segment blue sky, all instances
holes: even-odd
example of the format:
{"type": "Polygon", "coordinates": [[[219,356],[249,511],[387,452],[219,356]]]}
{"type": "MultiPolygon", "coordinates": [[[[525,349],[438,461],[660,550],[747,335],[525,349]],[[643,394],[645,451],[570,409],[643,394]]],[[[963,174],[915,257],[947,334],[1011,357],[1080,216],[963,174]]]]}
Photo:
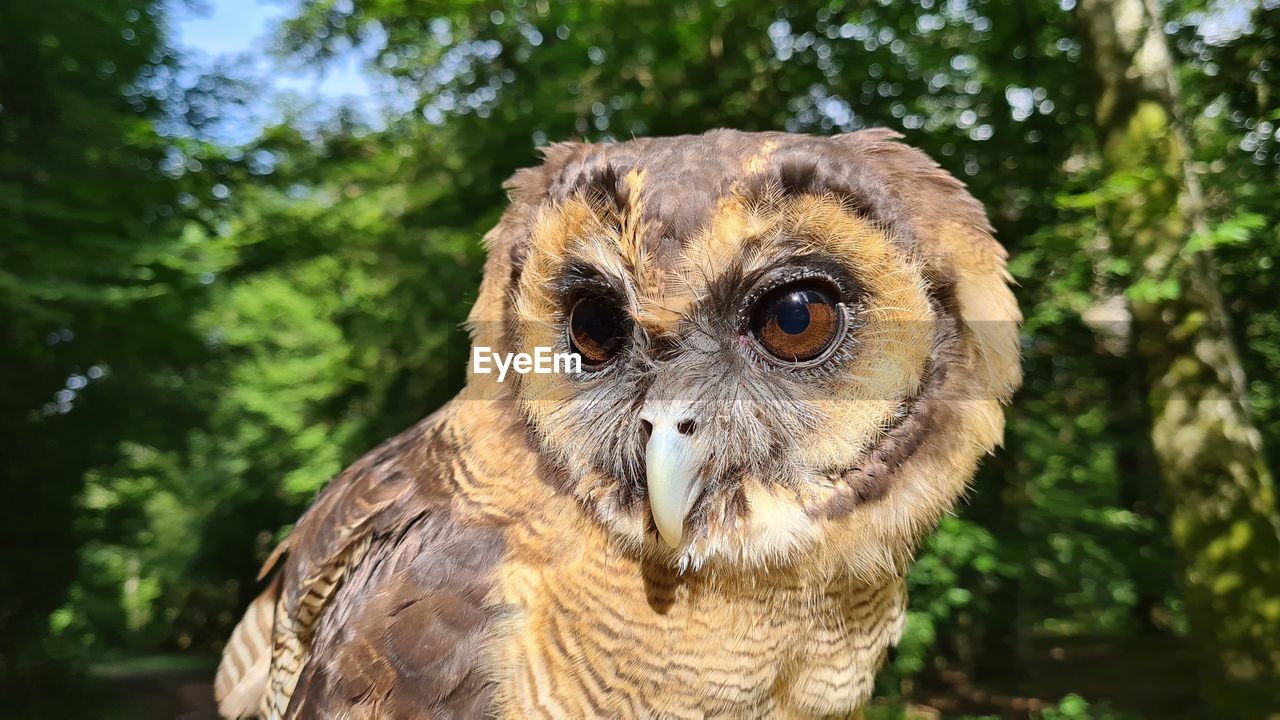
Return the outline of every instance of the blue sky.
{"type": "Polygon", "coordinates": [[[183,53],[188,62],[197,67],[208,67],[216,63],[248,69],[249,74],[264,82],[267,95],[248,118],[228,118],[229,127],[224,128],[225,138],[234,141],[248,141],[263,123],[276,119],[280,99],[288,96],[331,105],[342,103],[365,109],[372,115],[385,104],[385,94],[392,91],[387,82],[364,69],[365,58],[356,50],[322,66],[304,67],[271,54],[277,26],[293,7],[293,0],[204,0],[193,4],[182,0],[170,0],[170,39],[183,53]]]}

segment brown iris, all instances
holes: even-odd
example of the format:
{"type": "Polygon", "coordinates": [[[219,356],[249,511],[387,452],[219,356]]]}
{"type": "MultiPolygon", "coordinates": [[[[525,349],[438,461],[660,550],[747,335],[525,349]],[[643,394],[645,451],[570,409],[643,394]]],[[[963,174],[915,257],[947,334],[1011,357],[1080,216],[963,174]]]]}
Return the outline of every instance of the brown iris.
{"type": "Polygon", "coordinates": [[[753,308],[751,326],[752,333],[764,349],[778,359],[789,362],[803,362],[820,356],[832,345],[840,328],[840,310],[832,294],[821,286],[809,283],[796,283],[781,287],[764,296],[753,308]]]}
{"type": "Polygon", "coordinates": [[[621,320],[617,311],[605,298],[593,295],[588,295],[576,300],[570,312],[568,335],[573,351],[579,354],[586,365],[601,365],[609,361],[616,353],[621,346],[623,337],[621,320]]]}

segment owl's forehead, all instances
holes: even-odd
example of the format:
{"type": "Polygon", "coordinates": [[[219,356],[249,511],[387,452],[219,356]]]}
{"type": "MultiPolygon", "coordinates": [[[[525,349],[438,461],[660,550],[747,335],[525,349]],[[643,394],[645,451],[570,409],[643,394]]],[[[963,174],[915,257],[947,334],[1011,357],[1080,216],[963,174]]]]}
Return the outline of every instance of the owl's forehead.
{"type": "MultiPolygon", "coordinates": [[[[816,256],[845,261],[899,236],[893,227],[900,212],[873,164],[847,143],[827,138],[783,134],[718,131],[703,135],[642,140],[610,145],[576,146],[565,156],[548,159],[556,165],[530,237],[532,267],[524,272],[521,285],[532,295],[546,296],[542,288],[571,287],[563,279],[593,274],[619,284],[638,320],[658,326],[672,323],[698,298],[736,290],[726,278],[746,278],[769,267],[816,256]]],[[[549,314],[558,303],[548,296],[544,308],[549,314]]]]}
{"type": "Polygon", "coordinates": [[[551,209],[582,201],[608,216],[605,221],[625,225],[631,236],[617,238],[624,246],[629,243],[648,256],[649,262],[672,268],[718,220],[799,196],[817,195],[837,198],[852,214],[892,231],[896,237],[905,238],[910,232],[900,221],[903,213],[879,162],[856,143],[833,138],[777,133],[746,133],[722,129],[701,135],[633,140],[625,143],[574,146],[565,157],[553,158],[558,168],[550,180],[544,200],[551,209]]]}
{"type": "Polygon", "coordinates": [[[840,195],[857,209],[883,222],[894,214],[884,181],[874,162],[849,143],[832,138],[779,133],[747,133],[720,129],[702,135],[632,140],[624,143],[578,146],[564,162],[549,186],[548,200],[558,202],[584,195],[616,205],[621,210],[639,213],[647,228],[653,251],[671,251],[670,244],[681,245],[704,229],[731,196],[755,201],[768,192],[780,190],[786,194],[829,193],[840,195]]]}

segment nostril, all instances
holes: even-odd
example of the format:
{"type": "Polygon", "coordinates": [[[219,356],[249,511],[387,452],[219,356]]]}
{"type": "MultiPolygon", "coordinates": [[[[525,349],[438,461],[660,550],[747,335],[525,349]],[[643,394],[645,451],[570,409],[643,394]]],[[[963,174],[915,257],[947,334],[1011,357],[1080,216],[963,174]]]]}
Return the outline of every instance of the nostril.
{"type": "Polygon", "coordinates": [[[648,440],[652,433],[653,427],[651,421],[642,419],[641,422],[641,431],[644,441],[648,440]]]}
{"type": "Polygon", "coordinates": [[[677,425],[677,430],[680,434],[688,436],[692,435],[696,429],[696,424],[694,420],[690,419],[681,420],[677,425]]]}

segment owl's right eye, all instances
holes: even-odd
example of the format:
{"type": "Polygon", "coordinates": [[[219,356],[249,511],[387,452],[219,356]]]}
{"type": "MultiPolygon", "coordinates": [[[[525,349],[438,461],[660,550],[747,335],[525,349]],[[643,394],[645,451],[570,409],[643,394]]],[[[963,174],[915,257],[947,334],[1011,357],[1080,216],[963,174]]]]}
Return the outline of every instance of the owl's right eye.
{"type": "Polygon", "coordinates": [[[623,340],[622,321],[616,309],[604,298],[593,295],[587,295],[577,300],[570,311],[568,335],[572,349],[581,356],[585,365],[592,366],[600,366],[610,361],[620,348],[623,340]]]}

